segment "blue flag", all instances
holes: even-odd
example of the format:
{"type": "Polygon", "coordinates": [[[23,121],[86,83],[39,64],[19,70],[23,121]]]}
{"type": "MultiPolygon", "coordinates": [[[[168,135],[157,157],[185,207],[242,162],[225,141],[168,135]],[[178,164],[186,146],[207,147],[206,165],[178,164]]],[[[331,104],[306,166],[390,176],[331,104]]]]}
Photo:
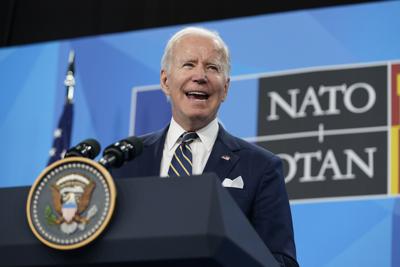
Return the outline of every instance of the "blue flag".
{"type": "Polygon", "coordinates": [[[53,137],[53,142],[52,147],[49,152],[50,156],[48,163],[48,166],[54,162],[63,158],[65,153],[70,146],[72,129],[73,115],[73,103],[68,101],[67,101],[64,106],[62,114],[59,120],[58,125],[54,132],[53,137]]]}

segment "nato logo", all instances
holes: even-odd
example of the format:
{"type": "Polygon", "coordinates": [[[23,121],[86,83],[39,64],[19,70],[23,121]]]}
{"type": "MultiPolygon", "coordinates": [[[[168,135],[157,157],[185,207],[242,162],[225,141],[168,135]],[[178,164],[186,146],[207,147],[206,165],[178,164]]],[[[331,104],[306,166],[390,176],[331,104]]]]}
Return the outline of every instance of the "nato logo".
{"type": "Polygon", "coordinates": [[[292,199],[388,194],[399,189],[391,189],[394,181],[399,181],[398,170],[392,171],[398,164],[399,89],[396,79],[391,79],[390,73],[400,80],[399,67],[395,74],[391,64],[377,64],[373,65],[349,66],[309,70],[300,72],[264,77],[259,79],[258,128],[258,144],[272,151],[281,157],[284,164],[285,180],[289,196],[292,199]],[[390,120],[397,115],[397,119],[390,120]],[[392,129],[397,129],[397,133],[392,129]]]}

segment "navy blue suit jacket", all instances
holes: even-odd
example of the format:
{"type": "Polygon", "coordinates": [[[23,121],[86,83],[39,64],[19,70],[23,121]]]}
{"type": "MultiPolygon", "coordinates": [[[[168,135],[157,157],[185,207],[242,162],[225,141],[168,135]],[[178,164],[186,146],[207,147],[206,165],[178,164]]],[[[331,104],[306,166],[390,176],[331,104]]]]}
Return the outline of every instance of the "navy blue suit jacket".
{"type": "MultiPolygon", "coordinates": [[[[218,135],[207,163],[203,172],[215,172],[220,179],[228,178],[233,179],[241,175],[244,183],[244,189],[227,188],[237,203],[267,246],[282,266],[297,266],[291,214],[283,176],[281,160],[270,152],[262,148],[244,141],[229,134],[220,125],[218,135]],[[229,156],[230,160],[222,159],[225,155],[229,156]]],[[[112,173],[114,178],[123,177],[134,177],[159,176],[161,162],[166,134],[169,127],[155,133],[149,134],[142,137],[144,146],[142,154],[134,160],[126,164],[112,173]]]]}

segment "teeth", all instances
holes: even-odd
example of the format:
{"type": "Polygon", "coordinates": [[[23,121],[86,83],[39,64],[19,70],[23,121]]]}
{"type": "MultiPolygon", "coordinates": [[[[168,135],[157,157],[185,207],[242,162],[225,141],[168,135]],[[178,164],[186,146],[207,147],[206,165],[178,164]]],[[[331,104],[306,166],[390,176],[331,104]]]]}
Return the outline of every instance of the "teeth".
{"type": "Polygon", "coordinates": [[[203,92],[199,92],[195,91],[194,92],[190,92],[186,93],[189,95],[193,95],[206,96],[207,94],[203,92]]]}

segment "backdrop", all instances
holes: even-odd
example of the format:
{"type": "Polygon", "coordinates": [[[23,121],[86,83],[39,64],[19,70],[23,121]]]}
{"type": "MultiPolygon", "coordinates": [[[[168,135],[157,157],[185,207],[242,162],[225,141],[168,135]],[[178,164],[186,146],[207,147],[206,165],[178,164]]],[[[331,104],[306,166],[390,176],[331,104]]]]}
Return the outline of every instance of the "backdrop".
{"type": "MultiPolygon", "coordinates": [[[[221,107],[219,118],[226,129],[236,135],[271,150],[283,159],[285,171],[285,179],[291,202],[299,263],[304,266],[399,266],[400,226],[399,173],[399,156],[400,38],[400,2],[383,2],[378,3],[293,12],[197,24],[218,31],[230,47],[232,56],[232,82],[227,101],[221,107]]],[[[172,34],[184,25],[170,27],[0,49],[0,71],[2,94],[0,106],[1,187],[30,185],[47,164],[55,130],[61,115],[65,98],[64,82],[69,51],[73,49],[76,54],[76,81],[72,135],[72,145],[89,137],[98,139],[103,147],[128,135],[138,135],[164,127],[170,118],[169,104],[159,89],[160,60],[165,43],[172,34]]]]}

